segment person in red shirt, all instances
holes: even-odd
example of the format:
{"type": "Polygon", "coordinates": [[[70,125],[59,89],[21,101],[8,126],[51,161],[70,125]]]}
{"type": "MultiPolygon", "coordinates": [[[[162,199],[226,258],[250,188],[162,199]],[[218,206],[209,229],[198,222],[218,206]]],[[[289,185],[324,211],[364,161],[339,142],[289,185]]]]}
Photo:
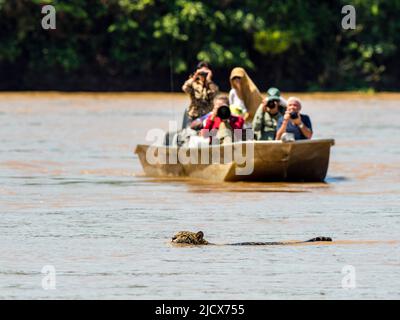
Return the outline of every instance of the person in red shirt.
{"type": "MultiPolygon", "coordinates": [[[[208,136],[217,138],[220,144],[232,143],[235,132],[234,129],[243,129],[244,122],[243,118],[239,116],[235,116],[231,115],[229,107],[229,98],[225,95],[217,95],[214,100],[214,107],[212,112],[207,118],[202,132],[203,136],[208,136]]],[[[238,137],[241,137],[241,132],[240,135],[238,133],[238,137]]]]}

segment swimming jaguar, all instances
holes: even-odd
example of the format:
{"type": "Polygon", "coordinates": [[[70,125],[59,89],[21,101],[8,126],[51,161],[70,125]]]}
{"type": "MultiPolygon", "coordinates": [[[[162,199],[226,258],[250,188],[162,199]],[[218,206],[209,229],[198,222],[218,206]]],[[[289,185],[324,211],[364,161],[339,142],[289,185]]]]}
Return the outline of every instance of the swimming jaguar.
{"type": "MultiPolygon", "coordinates": [[[[204,232],[200,231],[196,233],[187,231],[180,231],[173,236],[171,242],[174,244],[202,245],[216,245],[211,243],[204,239],[204,232]]],[[[288,241],[278,242],[246,242],[227,244],[223,245],[238,246],[257,246],[280,245],[286,245],[306,243],[313,242],[331,242],[333,238],[325,237],[320,236],[306,241],[302,241],[292,242],[288,241]]]]}

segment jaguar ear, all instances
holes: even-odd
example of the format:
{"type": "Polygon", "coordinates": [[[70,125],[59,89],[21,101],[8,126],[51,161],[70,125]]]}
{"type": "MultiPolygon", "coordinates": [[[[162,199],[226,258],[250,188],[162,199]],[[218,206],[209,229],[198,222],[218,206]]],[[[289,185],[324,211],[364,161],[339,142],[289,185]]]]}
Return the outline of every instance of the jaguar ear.
{"type": "Polygon", "coordinates": [[[199,241],[203,240],[204,234],[202,231],[198,231],[200,232],[197,232],[196,236],[199,241]]]}

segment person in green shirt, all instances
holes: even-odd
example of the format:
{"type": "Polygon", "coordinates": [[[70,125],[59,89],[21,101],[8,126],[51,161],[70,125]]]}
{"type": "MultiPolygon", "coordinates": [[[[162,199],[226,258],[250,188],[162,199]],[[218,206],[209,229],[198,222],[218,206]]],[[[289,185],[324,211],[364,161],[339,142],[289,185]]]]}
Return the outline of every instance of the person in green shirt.
{"type": "Polygon", "coordinates": [[[278,92],[274,91],[275,95],[271,95],[263,100],[256,112],[253,121],[252,125],[255,137],[255,140],[259,140],[270,141],[275,140],[276,133],[278,120],[282,115],[281,100],[280,94],[278,89],[278,92]]]}

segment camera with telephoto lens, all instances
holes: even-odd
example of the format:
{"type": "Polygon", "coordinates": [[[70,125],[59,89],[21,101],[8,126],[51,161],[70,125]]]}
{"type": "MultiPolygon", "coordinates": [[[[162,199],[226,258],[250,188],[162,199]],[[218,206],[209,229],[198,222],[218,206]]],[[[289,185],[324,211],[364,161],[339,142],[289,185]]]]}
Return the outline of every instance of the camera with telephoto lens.
{"type": "Polygon", "coordinates": [[[229,119],[231,115],[231,113],[230,108],[226,105],[222,105],[224,106],[219,107],[217,111],[217,115],[220,119],[225,120],[229,119]]]}
{"type": "Polygon", "coordinates": [[[290,113],[290,117],[293,121],[294,120],[299,118],[299,114],[296,112],[292,112],[290,113]]]}

